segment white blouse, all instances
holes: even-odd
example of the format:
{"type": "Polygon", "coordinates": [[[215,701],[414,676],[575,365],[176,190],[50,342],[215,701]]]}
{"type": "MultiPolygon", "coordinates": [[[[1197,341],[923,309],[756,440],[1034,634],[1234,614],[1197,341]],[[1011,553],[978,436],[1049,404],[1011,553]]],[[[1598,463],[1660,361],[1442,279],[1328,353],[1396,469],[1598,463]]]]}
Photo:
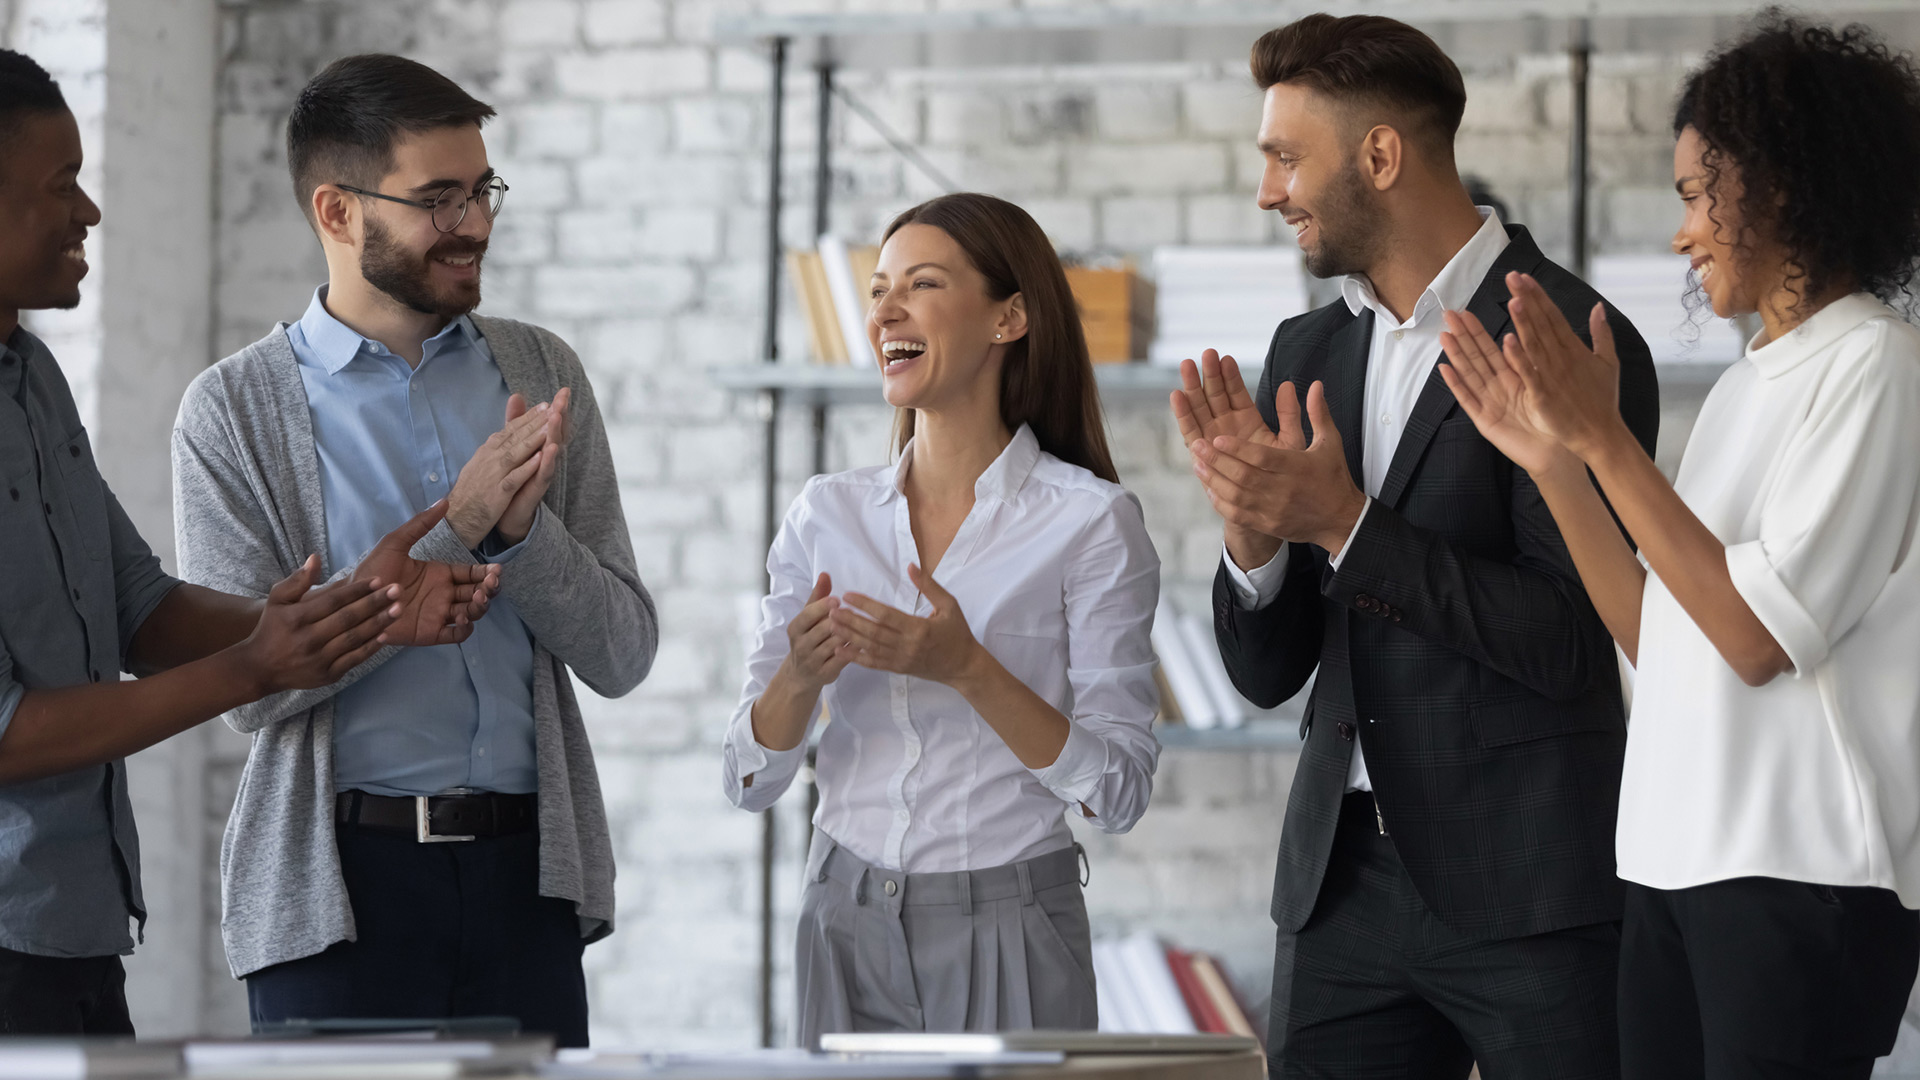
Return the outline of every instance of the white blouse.
{"type": "Polygon", "coordinates": [[[1912,549],[1920,523],[1920,333],[1870,295],[1857,294],[1831,304],[1776,342],[1755,341],[1713,388],[1695,424],[1675,485],[1683,500],[1727,547],[1728,570],[1737,589],[1790,658],[1794,670],[1757,689],[1744,684],[1655,575],[1648,574],[1617,834],[1619,876],[1651,887],[1674,889],[1745,876],[1894,889],[1908,908],[1920,908],[1920,561],[1912,549]]]}
{"type": "MultiPolygon", "coordinates": [[[[1126,832],[1146,809],[1160,747],[1150,729],[1158,703],[1149,636],[1159,589],[1159,565],[1137,500],[1125,490],[1044,452],[1026,425],[976,483],[975,502],[934,573],[961,606],[975,637],[1015,676],[1070,719],[1069,737],[1053,765],[1028,770],[959,693],[940,683],[849,665],[821,697],[831,719],[821,733],[815,770],[821,798],[814,824],[865,862],[911,874],[999,867],[1072,845],[1064,811],[1091,808],[1090,824],[1110,833],[1126,832]]],[[[747,678],[724,745],[723,784],[733,805],[758,811],[778,800],[802,765],[805,744],[777,752],[756,742],[750,708],[788,653],[787,625],[806,602],[819,572],[830,573],[835,596],[855,591],[921,617],[931,610],[908,578],[907,565],[918,560],[903,487],[912,451],[897,464],[814,477],[795,500],[768,556],[770,587],[748,663],[747,678]]]]}

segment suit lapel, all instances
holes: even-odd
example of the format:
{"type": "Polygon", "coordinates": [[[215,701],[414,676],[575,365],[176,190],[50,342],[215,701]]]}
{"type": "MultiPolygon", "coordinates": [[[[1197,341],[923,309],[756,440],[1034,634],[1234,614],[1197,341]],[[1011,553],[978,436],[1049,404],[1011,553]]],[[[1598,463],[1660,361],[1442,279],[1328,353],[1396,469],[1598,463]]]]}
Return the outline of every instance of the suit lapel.
{"type": "MultiPolygon", "coordinates": [[[[1363,422],[1365,385],[1375,316],[1369,309],[1333,334],[1328,351],[1326,368],[1320,375],[1329,408],[1342,439],[1348,466],[1355,484],[1365,488],[1362,453],[1365,427],[1363,422]]],[[[1296,382],[1295,390],[1300,396],[1304,428],[1311,439],[1311,426],[1305,415],[1305,394],[1311,384],[1311,379],[1303,384],[1296,382]]]]}
{"type": "MultiPolygon", "coordinates": [[[[1437,370],[1443,356],[1436,356],[1428,377],[1411,412],[1377,499],[1396,508],[1414,471],[1444,418],[1458,405],[1437,370]]],[[[1466,307],[1468,312],[1477,317],[1497,343],[1510,326],[1506,305],[1510,295],[1504,280],[1507,272],[1531,272],[1544,258],[1523,226],[1508,226],[1510,240],[1466,307]]]]}

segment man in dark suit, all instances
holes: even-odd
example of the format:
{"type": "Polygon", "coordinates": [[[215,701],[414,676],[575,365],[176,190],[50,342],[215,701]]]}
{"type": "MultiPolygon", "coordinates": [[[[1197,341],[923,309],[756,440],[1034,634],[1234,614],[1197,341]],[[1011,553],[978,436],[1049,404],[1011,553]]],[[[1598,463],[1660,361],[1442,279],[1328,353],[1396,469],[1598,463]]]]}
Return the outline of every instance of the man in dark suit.
{"type": "MultiPolygon", "coordinates": [[[[1425,34],[1388,18],[1315,15],[1265,35],[1253,49],[1252,72],[1265,97],[1259,145],[1267,161],[1259,202],[1295,227],[1309,272],[1342,278],[1342,300],[1284,323],[1275,334],[1256,393],[1249,395],[1231,358],[1186,365],[1173,408],[1211,501],[1226,522],[1225,556],[1214,588],[1217,640],[1236,687],[1263,707],[1294,697],[1318,669],[1303,728],[1306,740],[1283,829],[1272,912],[1279,929],[1268,1046],[1275,1076],[1464,1077],[1476,1059],[1487,1079],[1618,1075],[1614,992],[1621,894],[1614,872],[1613,835],[1625,730],[1616,653],[1535,485],[1477,433],[1436,372],[1445,309],[1473,311],[1497,338],[1506,331],[1507,273],[1531,273],[1578,327],[1600,297],[1543,255],[1527,232],[1472,204],[1457,175],[1452,146],[1466,99],[1458,69],[1425,34]]],[[[1622,362],[1620,408],[1649,451],[1657,428],[1657,388],[1647,348],[1629,323],[1608,309],[1622,362]]]]}

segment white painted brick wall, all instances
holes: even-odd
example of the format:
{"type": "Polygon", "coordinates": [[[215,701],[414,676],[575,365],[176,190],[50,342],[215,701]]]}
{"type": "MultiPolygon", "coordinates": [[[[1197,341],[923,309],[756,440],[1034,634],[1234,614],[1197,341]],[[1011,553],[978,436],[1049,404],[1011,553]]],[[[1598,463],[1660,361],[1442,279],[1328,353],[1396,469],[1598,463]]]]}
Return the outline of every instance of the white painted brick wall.
{"type": "MultiPolygon", "coordinates": [[[[713,41],[714,18],[723,11],[943,10],[1011,4],[979,0],[223,0],[216,230],[215,351],[230,352],[303,308],[324,267],[288,189],[280,140],[291,95],[324,62],[350,51],[390,49],[431,61],[502,111],[487,135],[494,160],[513,187],[488,264],[487,310],[541,322],[568,336],[592,374],[609,429],[639,564],[662,609],[665,637],[653,677],[626,700],[604,701],[583,692],[620,857],[619,932],[588,951],[596,1040],[662,1046],[745,1046],[756,1039],[759,819],[729,809],[718,793],[718,745],[741,678],[734,596],[760,586],[760,429],[752,407],[711,387],[706,367],[757,361],[762,281],[766,61],[753,49],[713,41]]],[[[1144,255],[1157,243],[1272,242],[1273,219],[1250,205],[1260,163],[1250,144],[1260,105],[1238,61],[1159,68],[1012,73],[972,83],[918,73],[848,76],[844,83],[960,183],[1022,200],[1068,253],[1144,255]]],[[[1153,926],[1183,944],[1218,951],[1243,990],[1263,1001],[1272,938],[1266,908],[1292,758],[1286,753],[1185,750],[1165,754],[1153,809],[1128,837],[1086,836],[1093,860],[1090,906],[1101,931],[1153,926]]],[[[1486,176],[1553,252],[1565,248],[1564,60],[1551,54],[1473,71],[1474,102],[1461,143],[1462,166],[1486,176]]],[[[1673,209],[1660,199],[1669,148],[1663,116],[1679,67],[1611,61],[1595,65],[1596,172],[1621,187],[1595,203],[1600,249],[1660,247],[1673,209]]],[[[1220,535],[1158,405],[1115,408],[1115,445],[1126,481],[1141,497],[1175,597],[1203,604],[1220,535]]],[[[836,126],[835,227],[868,242],[891,215],[934,188],[891,154],[863,120],[842,113],[836,126]]],[[[795,70],[789,85],[786,237],[798,244],[811,232],[813,75],[795,70]]],[[[836,412],[829,434],[830,468],[883,460],[890,415],[870,406],[836,412]]],[[[244,995],[218,955],[217,890],[208,890],[209,1029],[244,1029],[244,995]]],[[[209,735],[207,849],[215,849],[246,742],[223,731],[209,735]]],[[[785,976],[803,830],[798,797],[781,804],[780,967],[785,976]]],[[[783,505],[810,455],[803,414],[781,429],[783,505]]],[[[789,295],[780,329],[785,353],[804,353],[805,330],[789,295]]],[[[53,0],[0,0],[9,27],[53,0]]],[[[775,998],[784,1024],[786,982],[775,998]]]]}

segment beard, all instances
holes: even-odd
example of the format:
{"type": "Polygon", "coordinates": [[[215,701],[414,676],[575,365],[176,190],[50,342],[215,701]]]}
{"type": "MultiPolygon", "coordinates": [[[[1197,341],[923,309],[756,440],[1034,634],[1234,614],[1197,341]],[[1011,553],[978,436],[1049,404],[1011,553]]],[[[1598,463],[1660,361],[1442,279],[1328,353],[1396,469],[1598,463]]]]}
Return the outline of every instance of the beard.
{"type": "Polygon", "coordinates": [[[361,271],[366,281],[398,303],[420,314],[451,318],[467,314],[478,306],[481,296],[477,270],[488,244],[447,233],[425,253],[417,254],[402,247],[380,220],[369,217],[366,222],[365,239],[360,262],[361,271]],[[435,290],[431,278],[431,264],[435,258],[464,255],[475,256],[476,275],[471,281],[461,282],[442,290],[435,290]]]}
{"type": "Polygon", "coordinates": [[[1382,234],[1372,192],[1361,176],[1356,161],[1350,158],[1329,186],[1313,216],[1319,226],[1320,242],[1316,250],[1303,253],[1303,264],[1308,273],[1320,279],[1363,273],[1376,262],[1382,243],[1382,234]]]}

